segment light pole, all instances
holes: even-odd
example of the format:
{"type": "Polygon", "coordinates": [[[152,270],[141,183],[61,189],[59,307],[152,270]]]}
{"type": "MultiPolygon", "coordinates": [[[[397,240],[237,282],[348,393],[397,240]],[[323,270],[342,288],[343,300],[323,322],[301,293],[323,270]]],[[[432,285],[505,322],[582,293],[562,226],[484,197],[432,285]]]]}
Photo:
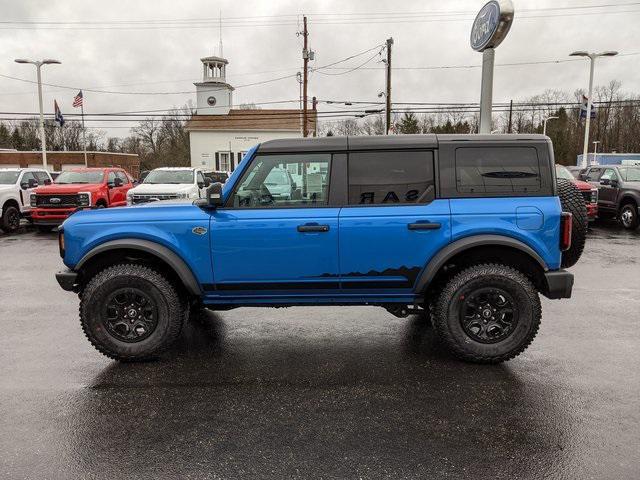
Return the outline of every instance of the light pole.
{"type": "Polygon", "coordinates": [[[550,117],[546,117],[543,122],[543,135],[546,135],[547,124],[548,120],[556,119],[560,118],[556,116],[548,116],[550,117]]]}
{"type": "Polygon", "coordinates": [[[38,96],[39,102],[39,126],[41,141],[42,157],[43,167],[47,168],[46,147],[46,142],[44,126],[43,107],[42,91],[41,70],[42,65],[53,64],[60,64],[60,61],[52,59],[45,59],[41,61],[36,61],[25,59],[15,59],[16,63],[36,65],[37,73],[38,96]]]}
{"type": "Polygon", "coordinates": [[[590,123],[592,103],[592,95],[595,59],[599,57],[610,56],[614,56],[619,53],[616,51],[607,51],[600,53],[591,53],[584,51],[575,51],[570,54],[570,56],[577,56],[588,57],[590,60],[590,69],[589,86],[587,102],[587,107],[585,123],[585,129],[583,151],[582,167],[587,167],[588,144],[590,123]]]}
{"type": "Polygon", "coordinates": [[[592,159],[595,161],[590,163],[596,163],[597,159],[597,152],[598,144],[601,142],[599,141],[593,141],[594,149],[594,158],[592,159]]]}

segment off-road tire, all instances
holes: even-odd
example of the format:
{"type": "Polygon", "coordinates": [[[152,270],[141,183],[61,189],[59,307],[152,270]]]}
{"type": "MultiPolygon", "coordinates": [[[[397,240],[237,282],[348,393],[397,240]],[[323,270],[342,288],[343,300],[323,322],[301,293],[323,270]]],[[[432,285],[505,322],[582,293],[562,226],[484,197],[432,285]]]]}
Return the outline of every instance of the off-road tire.
{"type": "Polygon", "coordinates": [[[629,230],[633,230],[637,229],[640,223],[640,219],[638,213],[638,208],[636,204],[632,202],[624,204],[621,208],[619,215],[620,221],[624,228],[629,230]]]}
{"type": "Polygon", "coordinates": [[[185,316],[181,300],[172,284],[161,274],[150,268],[136,264],[120,264],[105,269],[95,275],[88,283],[81,293],[80,318],[83,331],[93,346],[104,355],[113,359],[126,362],[151,360],[170,346],[180,334],[185,316]],[[137,342],[129,343],[118,339],[108,331],[102,313],[109,295],[118,289],[127,287],[138,288],[150,296],[157,312],[157,325],[149,336],[137,342]]]}
{"type": "Polygon", "coordinates": [[[557,179],[559,199],[560,197],[563,212],[568,212],[572,214],[572,239],[570,248],[562,253],[561,262],[562,268],[568,268],[576,264],[582,255],[585,245],[588,226],[588,216],[584,198],[578,188],[570,181],[566,179],[557,179]]]}
{"type": "Polygon", "coordinates": [[[470,267],[460,272],[448,281],[434,302],[433,324],[440,340],[453,355],[463,360],[475,363],[495,364],[514,358],[525,350],[537,334],[541,318],[541,306],[538,293],[529,279],[521,272],[511,267],[499,264],[483,264],[470,267]],[[511,295],[518,317],[511,333],[497,343],[482,343],[469,336],[462,325],[462,307],[464,299],[478,290],[492,287],[501,289],[511,295]]]}
{"type": "Polygon", "coordinates": [[[37,228],[40,233],[50,233],[53,229],[55,227],[48,225],[37,225],[37,228]]]}
{"type": "Polygon", "coordinates": [[[4,232],[9,233],[13,233],[19,228],[20,224],[20,211],[14,205],[8,205],[3,208],[1,221],[0,223],[0,227],[4,232]]]}

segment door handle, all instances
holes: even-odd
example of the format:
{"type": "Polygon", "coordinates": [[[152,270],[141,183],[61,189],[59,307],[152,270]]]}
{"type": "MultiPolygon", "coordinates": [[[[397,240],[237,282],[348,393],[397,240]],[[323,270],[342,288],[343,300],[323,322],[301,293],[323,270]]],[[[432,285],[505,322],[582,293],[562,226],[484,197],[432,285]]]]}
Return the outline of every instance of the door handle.
{"type": "Polygon", "coordinates": [[[305,224],[297,226],[297,231],[302,233],[315,232],[328,232],[329,230],[329,225],[323,225],[315,224],[309,223],[311,224],[305,224]]]}
{"type": "Polygon", "coordinates": [[[422,222],[418,221],[420,222],[412,223],[408,224],[408,229],[411,230],[435,230],[441,228],[441,223],[435,222],[430,222],[426,221],[422,222]]]}

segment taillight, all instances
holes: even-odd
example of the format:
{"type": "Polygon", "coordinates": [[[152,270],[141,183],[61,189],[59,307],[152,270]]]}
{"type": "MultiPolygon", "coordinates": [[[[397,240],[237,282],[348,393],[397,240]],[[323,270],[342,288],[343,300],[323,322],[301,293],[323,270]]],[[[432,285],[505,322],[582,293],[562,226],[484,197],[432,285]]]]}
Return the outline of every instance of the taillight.
{"type": "Polygon", "coordinates": [[[64,259],[65,253],[65,249],[64,232],[62,228],[60,227],[58,231],[59,252],[61,257],[64,259]]]}
{"type": "Polygon", "coordinates": [[[564,251],[568,250],[571,246],[572,238],[572,214],[569,212],[562,212],[561,216],[560,227],[560,250],[564,251]]]}

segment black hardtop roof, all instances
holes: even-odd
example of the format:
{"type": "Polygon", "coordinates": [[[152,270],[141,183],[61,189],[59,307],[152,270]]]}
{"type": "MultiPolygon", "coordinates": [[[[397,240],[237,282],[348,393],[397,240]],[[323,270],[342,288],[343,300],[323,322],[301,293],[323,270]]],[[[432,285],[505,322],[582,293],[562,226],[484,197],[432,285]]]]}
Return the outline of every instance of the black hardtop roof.
{"type": "Polygon", "coordinates": [[[538,134],[413,134],[411,135],[394,135],[338,137],[295,138],[271,140],[260,144],[258,151],[262,153],[271,153],[303,151],[308,152],[318,151],[319,152],[326,151],[404,149],[437,148],[441,143],[458,142],[490,143],[492,144],[522,142],[546,142],[550,141],[547,136],[538,134]]]}

